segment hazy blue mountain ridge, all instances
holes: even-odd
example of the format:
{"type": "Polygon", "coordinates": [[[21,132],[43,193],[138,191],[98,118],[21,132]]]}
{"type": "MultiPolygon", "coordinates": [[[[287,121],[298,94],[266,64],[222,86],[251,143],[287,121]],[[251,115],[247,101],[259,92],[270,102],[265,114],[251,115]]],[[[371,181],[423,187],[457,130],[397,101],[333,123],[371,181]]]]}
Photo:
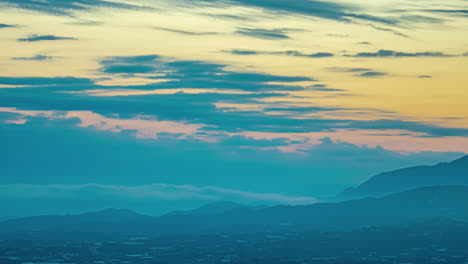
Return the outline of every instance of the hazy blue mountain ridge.
{"type": "Polygon", "coordinates": [[[99,212],[76,215],[54,216],[42,216],[23,218],[0,223],[0,235],[4,237],[48,237],[52,240],[57,239],[90,240],[104,238],[108,239],[132,236],[231,233],[266,232],[273,231],[311,231],[315,230],[328,231],[342,231],[359,229],[364,227],[399,226],[416,223],[420,221],[433,221],[443,219],[468,219],[468,208],[465,203],[468,199],[468,187],[460,186],[439,186],[421,188],[387,196],[382,198],[370,198],[334,203],[322,203],[304,206],[289,206],[255,207],[242,206],[209,214],[192,213],[188,212],[184,214],[171,214],[159,217],[140,215],[127,210],[107,210],[99,212]]]}
{"type": "Polygon", "coordinates": [[[391,194],[418,188],[425,187],[434,186],[453,185],[468,186],[468,156],[466,156],[448,163],[440,163],[434,166],[420,166],[401,169],[382,173],[375,176],[355,188],[351,188],[346,190],[338,196],[341,199],[352,199],[370,197],[380,197],[391,194]]]}

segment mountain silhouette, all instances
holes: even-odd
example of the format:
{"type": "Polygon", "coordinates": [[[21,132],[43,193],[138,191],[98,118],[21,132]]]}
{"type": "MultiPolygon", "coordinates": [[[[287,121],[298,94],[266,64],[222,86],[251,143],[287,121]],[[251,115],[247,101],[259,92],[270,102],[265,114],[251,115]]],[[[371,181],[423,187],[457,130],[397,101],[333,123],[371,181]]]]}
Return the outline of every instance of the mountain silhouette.
{"type": "Polygon", "coordinates": [[[61,216],[53,215],[27,217],[4,221],[6,222],[1,223],[2,226],[27,226],[31,228],[38,228],[55,227],[63,225],[75,225],[96,224],[98,223],[107,224],[136,221],[140,221],[148,218],[148,216],[141,215],[126,209],[106,209],[101,211],[85,213],[76,215],[69,215],[69,214],[61,216]]]}
{"type": "Polygon", "coordinates": [[[214,215],[228,212],[234,210],[247,207],[247,206],[238,203],[227,201],[223,201],[219,202],[216,202],[207,204],[193,210],[175,211],[164,216],[168,217],[172,216],[191,215],[214,215]]]}
{"type": "Polygon", "coordinates": [[[468,218],[468,208],[465,203],[468,199],[468,187],[460,186],[438,186],[417,189],[391,195],[381,198],[370,198],[334,203],[325,203],[301,206],[278,206],[263,208],[241,208],[224,213],[207,217],[202,215],[168,216],[156,219],[158,232],[178,233],[242,232],[270,231],[291,230],[350,230],[366,226],[388,226],[405,224],[417,221],[430,221],[443,218],[468,218]]]}
{"type": "Polygon", "coordinates": [[[24,239],[46,238],[50,241],[58,240],[77,241],[89,241],[103,239],[117,239],[127,237],[144,236],[229,233],[239,233],[285,231],[341,231],[354,230],[366,227],[402,226],[419,222],[436,221],[442,219],[468,219],[468,207],[466,203],[468,199],[468,187],[462,186],[437,186],[416,189],[379,198],[370,198],[334,203],[324,203],[302,206],[289,206],[255,207],[240,206],[227,211],[223,210],[210,213],[169,214],[161,217],[144,216],[127,210],[108,210],[92,213],[77,215],[29,217],[0,223],[0,236],[5,238],[20,237],[24,239]]]}
{"type": "Polygon", "coordinates": [[[449,163],[440,163],[434,166],[421,166],[413,167],[382,173],[377,175],[355,188],[350,188],[346,190],[337,197],[340,199],[352,199],[370,197],[380,197],[391,194],[405,191],[417,188],[432,186],[455,185],[468,186],[468,156],[465,156],[449,163]]]}

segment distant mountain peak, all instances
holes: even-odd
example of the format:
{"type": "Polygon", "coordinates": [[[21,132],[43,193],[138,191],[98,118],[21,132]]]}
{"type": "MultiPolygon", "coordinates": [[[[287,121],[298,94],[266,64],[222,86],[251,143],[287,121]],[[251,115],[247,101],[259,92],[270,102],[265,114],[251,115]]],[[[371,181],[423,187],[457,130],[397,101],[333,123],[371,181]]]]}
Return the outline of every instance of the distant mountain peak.
{"type": "Polygon", "coordinates": [[[436,186],[444,186],[453,185],[468,186],[468,155],[467,155],[451,162],[443,162],[433,166],[419,166],[401,169],[382,173],[377,175],[355,188],[350,188],[341,193],[338,197],[340,199],[352,199],[368,197],[380,197],[391,194],[423,187],[436,186]]]}
{"type": "Polygon", "coordinates": [[[463,165],[468,166],[468,155],[464,156],[458,159],[451,162],[452,163],[461,164],[465,164],[463,165]]]}

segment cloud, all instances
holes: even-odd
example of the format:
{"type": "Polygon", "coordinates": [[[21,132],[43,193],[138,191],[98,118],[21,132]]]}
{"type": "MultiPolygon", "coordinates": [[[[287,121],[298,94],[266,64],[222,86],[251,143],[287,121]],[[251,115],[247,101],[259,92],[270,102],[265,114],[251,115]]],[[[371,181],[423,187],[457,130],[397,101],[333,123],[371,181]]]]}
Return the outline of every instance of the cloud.
{"type": "Polygon", "coordinates": [[[431,9],[427,10],[422,10],[426,12],[443,13],[457,15],[464,16],[468,16],[468,10],[466,9],[431,9]]]}
{"type": "Polygon", "coordinates": [[[241,147],[270,147],[287,146],[291,144],[291,140],[286,138],[276,138],[271,140],[267,139],[261,139],[249,138],[242,136],[237,135],[235,136],[223,138],[220,142],[220,144],[241,147]]]}
{"type": "Polygon", "coordinates": [[[366,58],[375,57],[452,57],[455,55],[449,55],[442,52],[428,52],[430,51],[423,52],[409,53],[405,52],[401,52],[390,50],[380,50],[374,53],[372,52],[363,52],[352,55],[345,55],[343,56],[352,57],[362,57],[366,58]]]}
{"type": "Polygon", "coordinates": [[[29,36],[25,38],[21,38],[17,39],[17,41],[24,42],[31,42],[46,41],[65,40],[77,40],[76,38],[66,37],[61,37],[53,35],[29,35],[29,36]]]}
{"type": "Polygon", "coordinates": [[[286,34],[292,30],[277,28],[279,29],[271,29],[249,28],[238,28],[236,32],[235,33],[246,36],[259,38],[261,39],[274,40],[283,39],[287,39],[291,38],[286,34]]]}
{"type": "MultiPolygon", "coordinates": [[[[121,119],[139,119],[143,116],[157,120],[202,125],[199,132],[214,134],[225,133],[259,132],[268,133],[299,133],[332,132],[344,129],[373,130],[374,126],[348,119],[352,111],[370,114],[377,111],[370,109],[346,109],[347,113],[337,113],[338,107],[293,106],[287,102],[290,96],[285,91],[309,90],[314,91],[338,91],[329,88],[324,84],[297,84],[303,82],[313,82],[313,78],[296,76],[282,76],[229,70],[226,65],[200,61],[180,61],[156,55],[125,57],[109,57],[102,60],[101,72],[116,66],[125,66],[115,73],[125,77],[136,73],[132,66],[145,66],[153,70],[142,77],[156,82],[144,85],[110,86],[102,86],[94,83],[99,80],[69,77],[44,78],[30,77],[0,77],[0,85],[29,87],[0,89],[0,107],[15,108],[19,110],[42,111],[86,111],[105,117],[117,116],[121,119]],[[281,110],[274,114],[266,110],[274,108],[281,110]],[[235,105],[230,110],[221,105],[235,105]],[[333,118],[327,117],[327,113],[334,114],[333,118]],[[319,114],[310,115],[311,111],[319,114]]],[[[440,126],[396,119],[388,121],[383,129],[399,130],[403,127],[410,132],[417,132],[429,137],[468,136],[467,129],[440,126]]],[[[383,75],[364,68],[333,68],[329,70],[357,73],[369,77],[378,77],[383,75]]]]}
{"type": "Polygon", "coordinates": [[[210,13],[206,13],[202,15],[218,19],[227,20],[232,20],[237,21],[241,20],[244,21],[249,21],[253,20],[253,18],[245,16],[236,15],[230,14],[223,14],[215,13],[217,14],[210,13]]]}
{"type": "Polygon", "coordinates": [[[433,77],[429,75],[422,75],[418,76],[418,78],[422,78],[429,79],[433,77]]]}
{"type": "Polygon", "coordinates": [[[120,63],[136,64],[137,63],[151,63],[155,61],[161,60],[164,58],[158,55],[151,54],[151,55],[130,56],[119,57],[109,57],[105,59],[100,61],[100,63],[104,65],[120,63]]]}
{"type": "Polygon", "coordinates": [[[77,20],[79,21],[68,22],[67,24],[71,25],[82,26],[94,26],[103,25],[104,23],[99,21],[83,20],[77,20]]]}
{"type": "MultiPolygon", "coordinates": [[[[92,182],[97,184],[131,186],[146,185],[158,182],[176,185],[217,186],[221,188],[241,190],[256,193],[279,193],[291,196],[304,196],[331,195],[345,186],[335,186],[334,190],[329,189],[327,194],[320,189],[325,184],[356,184],[381,171],[419,164],[426,164],[453,159],[462,155],[458,153],[411,153],[403,154],[378,147],[368,147],[327,139],[303,149],[301,153],[295,152],[285,153],[271,147],[297,143],[281,137],[273,139],[220,135],[219,141],[209,142],[190,137],[182,138],[169,134],[160,134],[157,139],[135,139],[129,133],[114,133],[110,131],[98,131],[89,127],[77,127],[80,123],[79,119],[53,119],[45,117],[27,117],[28,121],[23,124],[0,123],[0,145],[9,151],[0,152],[2,162],[0,184],[10,184],[25,183],[42,185],[53,184],[79,185],[92,182]]],[[[12,119],[11,115],[2,118],[12,119]]]]}
{"type": "Polygon", "coordinates": [[[21,86],[26,85],[36,86],[53,85],[81,85],[85,84],[89,85],[94,84],[92,80],[84,78],[66,77],[49,77],[51,78],[45,77],[0,77],[0,84],[7,85],[17,85],[21,86]]]}
{"type": "Polygon", "coordinates": [[[146,200],[146,199],[159,201],[164,200],[189,200],[194,199],[208,201],[232,201],[253,203],[260,204],[285,204],[289,205],[308,204],[317,202],[317,199],[310,197],[297,197],[274,193],[255,193],[232,189],[223,188],[212,186],[175,185],[168,184],[155,183],[148,185],[133,186],[117,185],[89,184],[75,185],[30,185],[22,184],[0,185],[1,193],[3,197],[13,198],[30,198],[41,199],[54,198],[62,198],[66,199],[72,197],[76,199],[87,195],[86,199],[93,199],[90,195],[95,196],[94,199],[104,198],[110,200],[114,199],[118,200],[127,199],[146,200]]]}
{"type": "Polygon", "coordinates": [[[389,74],[383,72],[375,71],[371,69],[367,68],[356,68],[338,67],[330,67],[332,68],[327,68],[325,69],[331,72],[353,73],[358,73],[353,76],[361,77],[365,77],[370,78],[387,76],[389,74]]]}
{"type": "Polygon", "coordinates": [[[283,107],[269,108],[265,108],[264,111],[271,112],[305,112],[309,113],[312,112],[331,111],[344,110],[348,110],[350,109],[342,108],[335,108],[319,107],[315,107],[311,106],[307,107],[299,107],[292,106],[288,107],[283,107]]]}
{"type": "MultiPolygon", "coordinates": [[[[238,49],[234,49],[229,51],[224,51],[235,55],[256,55],[263,54],[265,53],[257,51],[251,50],[244,50],[238,49]]],[[[266,54],[270,54],[269,52],[266,54]]]]}
{"type": "Polygon", "coordinates": [[[380,119],[382,120],[364,121],[352,121],[351,126],[362,129],[366,129],[371,128],[384,130],[393,129],[397,127],[404,130],[416,132],[420,132],[426,134],[422,137],[440,137],[455,136],[468,137],[468,129],[462,128],[457,128],[443,127],[429,124],[421,122],[414,122],[398,120],[380,119]]]}
{"type": "Polygon", "coordinates": [[[327,68],[325,69],[331,72],[348,72],[352,73],[357,72],[364,72],[371,71],[371,69],[367,68],[356,68],[338,67],[334,67],[330,68],[327,68]]]}
{"type": "Polygon", "coordinates": [[[43,0],[39,1],[33,0],[0,0],[0,2],[7,6],[29,10],[44,13],[55,15],[64,16],[72,16],[73,12],[78,11],[90,11],[94,7],[118,8],[123,9],[130,9],[134,10],[147,9],[152,9],[152,8],[122,3],[117,3],[112,1],[98,0],[69,0],[65,1],[61,0],[43,0]]]}
{"type": "MultiPolygon", "coordinates": [[[[287,2],[279,0],[224,0],[213,3],[202,0],[197,1],[193,1],[186,5],[192,9],[195,4],[221,7],[232,6],[242,6],[256,8],[269,12],[285,14],[309,16],[348,22],[355,19],[384,23],[396,23],[392,20],[359,13],[360,7],[322,1],[300,0],[287,2]]],[[[102,0],[71,0],[67,1],[57,0],[46,0],[42,1],[28,0],[0,0],[0,2],[8,6],[55,15],[66,16],[73,16],[76,11],[92,11],[92,9],[98,7],[123,9],[132,10],[154,10],[156,9],[148,5],[124,3],[102,0]]],[[[230,14],[217,14],[218,17],[233,19],[245,19],[245,17],[241,17],[230,14]]]]}
{"type": "Polygon", "coordinates": [[[0,29],[5,28],[16,28],[17,26],[18,25],[4,24],[0,23],[0,29]]]}
{"type": "Polygon", "coordinates": [[[145,56],[123,57],[110,57],[101,61],[102,67],[99,71],[109,74],[120,74],[124,75],[147,74],[145,78],[156,81],[160,79],[164,81],[148,85],[146,89],[155,89],[160,88],[171,89],[184,87],[185,88],[218,89],[252,91],[285,91],[304,90],[304,87],[292,84],[305,81],[312,82],[316,80],[309,77],[283,76],[259,73],[255,73],[232,71],[227,70],[227,65],[200,61],[180,61],[156,55],[147,55],[145,56]],[[288,83],[284,85],[278,84],[271,84],[272,82],[283,83],[288,83]],[[148,74],[154,74],[150,77],[148,74]]]}
{"type": "Polygon", "coordinates": [[[275,12],[281,14],[300,15],[316,17],[340,21],[345,22],[349,22],[355,19],[378,22],[388,24],[393,24],[396,22],[390,19],[378,17],[366,14],[359,13],[359,7],[355,6],[330,2],[311,0],[283,1],[284,0],[234,0],[226,3],[229,3],[258,8],[271,12],[275,12]]]}
{"type": "Polygon", "coordinates": [[[345,89],[331,88],[327,86],[329,85],[323,84],[316,84],[308,87],[307,90],[311,90],[325,92],[339,92],[346,91],[345,89]]]}
{"type": "MultiPolygon", "coordinates": [[[[307,116],[305,112],[293,111],[273,115],[264,111],[265,108],[290,108],[290,104],[281,102],[281,98],[287,96],[281,93],[263,92],[257,92],[235,93],[231,92],[219,93],[215,90],[211,92],[186,93],[182,92],[134,95],[121,95],[103,96],[99,93],[112,93],[116,91],[121,91],[124,87],[106,87],[93,84],[91,80],[67,77],[53,78],[16,78],[0,77],[0,84],[24,86],[39,85],[39,87],[7,88],[0,89],[0,98],[1,106],[26,110],[83,111],[90,111],[97,114],[108,117],[115,115],[129,119],[141,116],[148,116],[163,121],[184,122],[194,124],[203,124],[210,127],[204,127],[199,130],[237,133],[250,131],[270,133],[296,133],[329,132],[339,129],[357,129],[372,130],[376,129],[397,130],[405,129],[432,137],[444,137],[448,136],[463,137],[468,136],[468,130],[461,128],[442,127],[431,124],[400,120],[375,121],[375,123],[358,122],[344,118],[329,118],[317,116],[307,116]],[[220,104],[236,104],[238,109],[228,110],[216,106],[220,104]],[[256,108],[243,111],[243,105],[255,104],[256,108]],[[266,98],[277,98],[271,103],[261,102],[266,98]],[[93,91],[97,91],[98,95],[93,95],[93,91]]],[[[151,88],[158,92],[159,83],[155,86],[151,85],[137,86],[126,86],[127,90],[147,91],[151,88]]],[[[255,81],[259,76],[240,76],[233,75],[229,77],[248,80],[252,77],[255,81]]],[[[336,111],[334,107],[328,108],[320,108],[321,114],[336,111]]],[[[189,87],[187,82],[182,82],[181,87],[189,87]]],[[[270,76],[260,76],[267,81],[270,76]]]]}
{"type": "Polygon", "coordinates": [[[110,65],[102,68],[101,71],[105,73],[116,74],[144,74],[153,72],[157,69],[155,67],[146,65],[110,65]]]}
{"type": "MultiPolygon", "coordinates": [[[[168,1],[171,5],[171,10],[178,7],[185,7],[194,9],[194,6],[203,7],[215,7],[223,11],[230,7],[247,7],[254,8],[273,15],[279,15],[302,16],[328,19],[347,23],[351,22],[362,21],[396,26],[405,22],[414,22],[437,23],[443,22],[443,20],[421,15],[405,14],[399,17],[383,16],[378,16],[365,13],[367,12],[362,5],[313,0],[297,0],[293,1],[271,0],[226,0],[214,1],[197,0],[195,1],[168,1]]],[[[45,0],[41,1],[29,0],[0,0],[1,3],[8,7],[18,8],[55,15],[68,16],[75,16],[78,11],[93,11],[94,8],[106,8],[130,10],[158,10],[154,4],[140,2],[136,3],[128,2],[120,2],[101,0],[72,0],[68,1],[56,0],[45,0]]],[[[247,20],[253,18],[247,15],[219,14],[211,13],[206,15],[226,19],[247,20]]],[[[426,10],[412,10],[418,12],[447,13],[465,15],[467,11],[462,9],[458,10],[430,9],[426,10]]],[[[392,31],[396,34],[400,34],[397,31],[372,25],[379,30],[392,31]]],[[[190,30],[186,32],[177,30],[173,33],[191,34],[190,30]]],[[[406,14],[409,10],[404,10],[406,14]]]]}
{"type": "Polygon", "coordinates": [[[299,54],[297,55],[302,56],[314,58],[319,58],[330,57],[335,56],[331,53],[325,52],[317,52],[319,53],[309,54],[299,54]]]}
{"type": "Polygon", "coordinates": [[[5,107],[20,107],[24,110],[45,110],[66,111],[92,111],[104,116],[118,115],[122,118],[133,118],[139,115],[157,116],[160,120],[187,121],[194,123],[205,123],[216,126],[216,130],[226,131],[255,130],[274,130],[282,128],[280,123],[298,126],[300,121],[290,121],[284,117],[271,117],[261,112],[237,111],[225,111],[216,107],[216,103],[234,103],[239,105],[252,103],[256,103],[258,99],[283,96],[282,94],[272,93],[248,94],[199,93],[193,94],[180,93],[170,94],[162,94],[139,96],[123,96],[97,97],[74,93],[64,93],[59,91],[74,91],[80,89],[91,88],[84,85],[71,85],[67,86],[49,86],[38,93],[37,88],[5,89],[0,89],[0,100],[5,107]]]}
{"type": "Polygon", "coordinates": [[[181,30],[174,29],[161,27],[154,27],[154,29],[170,32],[184,35],[195,36],[199,36],[216,35],[220,33],[214,32],[197,32],[181,30]]]}
{"type": "Polygon", "coordinates": [[[393,33],[395,35],[407,38],[409,38],[409,36],[400,32],[390,28],[386,28],[379,26],[374,25],[372,24],[368,24],[368,25],[377,30],[387,32],[393,33]]]}
{"type": "Polygon", "coordinates": [[[423,23],[438,24],[443,23],[447,20],[432,17],[420,15],[410,14],[405,14],[399,17],[403,20],[406,22],[410,22],[423,23]]]}
{"type": "Polygon", "coordinates": [[[299,51],[292,50],[286,51],[256,51],[252,50],[232,49],[234,50],[227,51],[225,51],[234,55],[281,55],[295,57],[319,58],[324,58],[333,57],[334,55],[333,53],[325,52],[310,53],[310,54],[303,53],[299,51]]]}
{"type": "Polygon", "coordinates": [[[16,184],[0,185],[0,199],[12,201],[9,205],[3,203],[0,207],[4,215],[12,216],[54,214],[76,213],[113,208],[126,208],[150,215],[160,215],[175,210],[186,210],[209,203],[231,201],[247,205],[303,205],[315,203],[319,201],[312,197],[288,195],[277,193],[261,193],[211,186],[178,185],[158,183],[134,186],[120,185],[110,185],[89,183],[76,185],[60,184],[43,185],[27,184],[16,184]],[[47,207],[41,206],[48,203],[47,207]]]}
{"type": "Polygon", "coordinates": [[[355,75],[355,76],[362,77],[372,78],[376,77],[380,77],[387,76],[388,74],[383,72],[367,71],[369,72],[365,72],[360,74],[355,75]]]}
{"type": "Polygon", "coordinates": [[[180,135],[180,138],[195,135],[205,125],[201,124],[189,124],[184,122],[162,121],[149,116],[144,116],[132,118],[120,118],[117,116],[111,117],[107,117],[87,111],[34,111],[28,110],[24,111],[20,110],[4,108],[0,107],[0,111],[3,111],[20,114],[26,117],[45,117],[55,119],[76,119],[80,121],[78,127],[91,127],[97,130],[109,131],[115,133],[120,133],[124,131],[134,131],[137,138],[149,138],[156,139],[159,134],[168,133],[166,134],[180,135]]]}
{"type": "Polygon", "coordinates": [[[325,36],[329,37],[344,38],[349,38],[350,36],[346,34],[326,34],[325,36]]]}
{"type": "Polygon", "coordinates": [[[51,60],[55,58],[51,56],[41,55],[39,54],[31,57],[13,57],[12,60],[18,60],[35,61],[42,61],[51,60]]]}

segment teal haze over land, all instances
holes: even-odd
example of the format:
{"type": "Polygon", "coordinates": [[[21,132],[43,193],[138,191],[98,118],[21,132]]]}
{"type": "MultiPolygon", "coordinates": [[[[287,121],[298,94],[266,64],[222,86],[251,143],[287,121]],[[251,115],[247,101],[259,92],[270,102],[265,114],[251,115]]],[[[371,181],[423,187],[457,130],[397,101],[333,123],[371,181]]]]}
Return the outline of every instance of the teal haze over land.
{"type": "Polygon", "coordinates": [[[0,0],[0,202],[0,219],[45,214],[75,214],[112,208],[123,208],[154,216],[220,202],[232,202],[248,206],[303,205],[374,195],[380,197],[431,185],[468,185],[462,176],[468,171],[459,159],[468,154],[468,37],[467,0],[409,2],[400,0],[378,1],[349,0],[329,1],[301,0],[222,0],[218,1],[152,0],[42,0],[0,0]],[[441,173],[452,177],[440,179],[441,173]]]}

